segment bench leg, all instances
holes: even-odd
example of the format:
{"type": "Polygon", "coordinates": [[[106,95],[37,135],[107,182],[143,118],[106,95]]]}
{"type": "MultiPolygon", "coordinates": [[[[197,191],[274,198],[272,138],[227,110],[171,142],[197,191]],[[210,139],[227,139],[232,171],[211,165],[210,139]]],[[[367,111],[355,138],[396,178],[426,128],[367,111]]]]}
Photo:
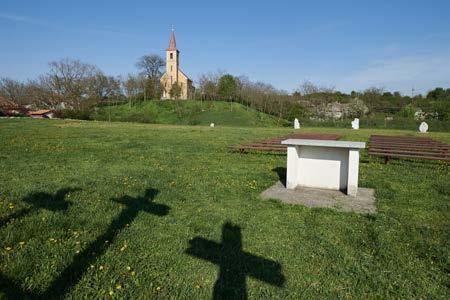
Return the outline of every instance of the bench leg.
{"type": "Polygon", "coordinates": [[[390,157],[389,156],[385,156],[385,164],[388,164],[390,157]]]}

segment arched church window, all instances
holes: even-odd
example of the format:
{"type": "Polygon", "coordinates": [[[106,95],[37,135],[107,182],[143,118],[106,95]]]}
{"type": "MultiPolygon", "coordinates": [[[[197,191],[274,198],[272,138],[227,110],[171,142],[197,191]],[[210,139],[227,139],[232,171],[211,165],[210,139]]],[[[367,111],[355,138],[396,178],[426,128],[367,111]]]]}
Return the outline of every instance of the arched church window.
{"type": "Polygon", "coordinates": [[[173,59],[173,53],[170,53],[170,59],[173,59]]]}

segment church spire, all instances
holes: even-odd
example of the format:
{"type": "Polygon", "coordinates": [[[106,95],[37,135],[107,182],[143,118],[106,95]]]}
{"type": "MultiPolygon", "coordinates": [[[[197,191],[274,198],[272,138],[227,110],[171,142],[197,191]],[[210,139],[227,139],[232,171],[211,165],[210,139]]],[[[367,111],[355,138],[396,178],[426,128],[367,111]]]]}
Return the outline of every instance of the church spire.
{"type": "Polygon", "coordinates": [[[176,41],[173,26],[172,29],[170,37],[169,48],[166,50],[177,50],[176,45],[176,41]]]}

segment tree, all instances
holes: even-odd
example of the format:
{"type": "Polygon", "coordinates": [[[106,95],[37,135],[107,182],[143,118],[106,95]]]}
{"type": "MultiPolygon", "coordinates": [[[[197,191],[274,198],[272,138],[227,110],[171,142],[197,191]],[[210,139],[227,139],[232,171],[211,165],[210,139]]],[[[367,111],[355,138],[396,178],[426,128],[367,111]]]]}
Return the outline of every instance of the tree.
{"type": "Polygon", "coordinates": [[[218,85],[218,94],[221,99],[226,100],[231,100],[236,99],[238,90],[238,86],[236,81],[234,77],[229,74],[227,74],[222,76],[219,80],[218,85]]]}
{"type": "Polygon", "coordinates": [[[79,110],[82,99],[87,99],[89,90],[89,80],[93,78],[100,71],[96,66],[67,58],[55,61],[49,63],[50,70],[48,74],[48,82],[53,92],[60,96],[63,100],[76,105],[79,110]]]}
{"type": "Polygon", "coordinates": [[[177,82],[175,82],[172,86],[169,93],[171,97],[172,98],[176,100],[181,96],[181,88],[177,82]]]}
{"type": "Polygon", "coordinates": [[[120,80],[115,78],[111,76],[107,76],[99,71],[93,76],[87,80],[88,88],[87,92],[90,99],[96,100],[98,101],[115,98],[119,98],[121,95],[120,80]]]}
{"type": "Polygon", "coordinates": [[[198,80],[199,89],[203,99],[209,100],[213,100],[217,98],[217,88],[219,80],[223,75],[223,71],[219,70],[218,71],[200,75],[199,79],[198,80]]]}
{"type": "Polygon", "coordinates": [[[136,64],[137,68],[142,71],[139,73],[147,78],[143,83],[142,81],[144,93],[143,95],[145,100],[152,98],[160,98],[161,94],[160,91],[161,87],[159,82],[162,74],[161,70],[165,63],[161,56],[154,54],[149,55],[145,55],[140,58],[136,64]]]}
{"type": "MultiPolygon", "coordinates": [[[[445,89],[443,88],[439,87],[427,93],[427,99],[434,100],[443,100],[446,98],[446,94],[448,96],[450,91],[443,90],[445,89]]],[[[448,98],[450,99],[450,97],[447,97],[448,98]]]]}
{"type": "Polygon", "coordinates": [[[20,104],[24,104],[24,99],[26,94],[26,90],[25,86],[22,82],[8,78],[1,78],[0,81],[0,95],[6,99],[15,103],[20,104]]]}
{"type": "Polygon", "coordinates": [[[132,105],[133,101],[137,101],[144,92],[144,86],[143,81],[147,80],[146,79],[146,78],[142,76],[129,74],[126,80],[122,82],[123,89],[125,93],[125,95],[129,102],[130,108],[132,105]]]}
{"type": "Polygon", "coordinates": [[[152,55],[145,55],[140,58],[136,64],[136,67],[142,71],[142,74],[146,75],[148,78],[159,79],[159,78],[162,74],[161,69],[165,64],[164,60],[161,56],[154,54],[150,54],[152,55]]]}

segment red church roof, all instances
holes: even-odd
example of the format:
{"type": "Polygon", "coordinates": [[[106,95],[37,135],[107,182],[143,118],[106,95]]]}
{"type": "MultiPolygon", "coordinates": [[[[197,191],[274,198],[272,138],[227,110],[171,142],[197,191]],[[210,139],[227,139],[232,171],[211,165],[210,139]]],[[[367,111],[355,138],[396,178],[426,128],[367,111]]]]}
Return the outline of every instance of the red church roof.
{"type": "Polygon", "coordinates": [[[170,36],[169,48],[166,50],[177,50],[176,45],[176,41],[173,29],[170,36]]]}

